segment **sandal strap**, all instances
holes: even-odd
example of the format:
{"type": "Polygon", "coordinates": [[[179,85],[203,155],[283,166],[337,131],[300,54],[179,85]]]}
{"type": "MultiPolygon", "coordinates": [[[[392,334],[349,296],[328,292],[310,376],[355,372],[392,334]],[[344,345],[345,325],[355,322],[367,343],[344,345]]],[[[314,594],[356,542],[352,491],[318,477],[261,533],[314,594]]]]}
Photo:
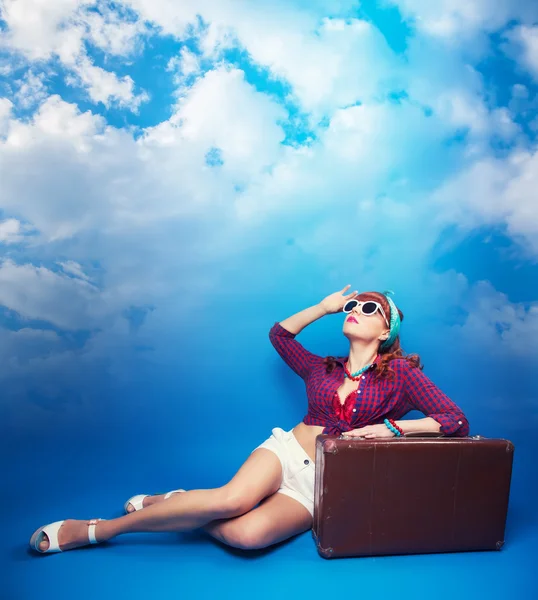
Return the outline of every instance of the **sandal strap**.
{"type": "Polygon", "coordinates": [[[124,506],[124,507],[125,512],[129,512],[127,510],[128,503],[132,505],[135,511],[141,510],[143,507],[143,500],[148,496],[145,494],[141,494],[133,496],[127,500],[124,506]]]}
{"type": "Polygon", "coordinates": [[[99,543],[96,538],[95,535],[96,525],[99,521],[104,520],[99,518],[100,519],[93,519],[88,522],[88,535],[89,541],[92,545],[93,544],[99,543]]]}
{"type": "Polygon", "coordinates": [[[57,552],[61,552],[58,541],[58,533],[60,528],[64,522],[64,520],[60,520],[40,528],[40,534],[36,536],[34,547],[38,552],[47,553],[57,552]],[[49,546],[47,550],[43,551],[39,549],[38,545],[42,538],[42,534],[46,534],[49,540],[49,546]]]}
{"type": "Polygon", "coordinates": [[[187,491],[183,489],[176,489],[178,490],[173,490],[169,492],[164,496],[164,500],[168,499],[169,497],[175,493],[181,493],[187,491]]]}

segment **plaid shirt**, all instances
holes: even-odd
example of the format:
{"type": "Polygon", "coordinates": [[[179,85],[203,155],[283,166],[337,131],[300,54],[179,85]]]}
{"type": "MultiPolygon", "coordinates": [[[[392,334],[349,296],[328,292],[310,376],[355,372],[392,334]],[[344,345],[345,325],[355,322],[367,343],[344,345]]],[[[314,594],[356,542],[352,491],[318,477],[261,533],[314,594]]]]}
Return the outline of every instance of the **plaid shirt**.
{"type": "Polygon", "coordinates": [[[344,367],[347,357],[336,357],[337,363],[332,373],[327,375],[323,358],[308,351],[295,339],[296,335],[288,331],[277,322],[272,327],[269,334],[270,341],[289,367],[305,381],[308,401],[308,412],[303,420],[304,424],[323,426],[325,434],[336,435],[371,424],[382,424],[385,418],[398,420],[414,408],[441,424],[440,430],[444,435],[461,437],[469,435],[469,423],[460,408],[452,401],[418,368],[413,367],[404,359],[395,359],[389,363],[394,372],[394,379],[385,378],[375,381],[373,372],[380,356],[361,377],[357,390],[348,395],[342,406],[336,390],[344,383],[344,367]]]}

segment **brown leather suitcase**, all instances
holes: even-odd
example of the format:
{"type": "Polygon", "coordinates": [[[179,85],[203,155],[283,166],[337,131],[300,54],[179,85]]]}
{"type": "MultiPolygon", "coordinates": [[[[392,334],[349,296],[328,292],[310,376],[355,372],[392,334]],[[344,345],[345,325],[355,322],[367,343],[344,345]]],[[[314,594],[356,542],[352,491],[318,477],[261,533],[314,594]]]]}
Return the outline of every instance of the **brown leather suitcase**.
{"type": "Polygon", "coordinates": [[[487,550],[499,550],[503,546],[513,462],[514,446],[509,440],[490,439],[479,436],[456,438],[427,433],[407,435],[402,437],[372,440],[321,435],[317,437],[313,535],[320,555],[324,558],[487,550]]]}

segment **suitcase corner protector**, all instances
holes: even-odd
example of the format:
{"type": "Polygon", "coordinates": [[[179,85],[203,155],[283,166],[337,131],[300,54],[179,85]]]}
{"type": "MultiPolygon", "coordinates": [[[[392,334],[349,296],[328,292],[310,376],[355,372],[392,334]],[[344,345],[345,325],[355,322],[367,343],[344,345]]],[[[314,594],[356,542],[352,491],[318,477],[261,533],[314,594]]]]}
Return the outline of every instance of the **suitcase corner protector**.
{"type": "Polygon", "coordinates": [[[321,557],[326,558],[332,558],[333,556],[334,551],[332,547],[324,548],[320,545],[318,544],[317,548],[319,553],[321,557]]]}
{"type": "Polygon", "coordinates": [[[321,445],[323,453],[335,454],[338,453],[338,446],[335,438],[326,438],[321,441],[321,445]]]}
{"type": "Polygon", "coordinates": [[[504,540],[500,541],[497,541],[496,544],[496,550],[502,550],[500,549],[504,546],[505,542],[504,540]]]}

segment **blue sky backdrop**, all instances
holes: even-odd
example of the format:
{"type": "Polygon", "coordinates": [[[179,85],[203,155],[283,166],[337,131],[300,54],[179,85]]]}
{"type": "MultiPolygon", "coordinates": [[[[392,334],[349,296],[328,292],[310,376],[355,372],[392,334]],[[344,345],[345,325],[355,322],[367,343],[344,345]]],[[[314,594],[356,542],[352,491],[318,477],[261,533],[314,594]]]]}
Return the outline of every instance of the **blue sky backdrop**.
{"type": "MultiPolygon", "coordinates": [[[[147,469],[131,486],[152,472],[149,465],[167,450],[175,461],[186,446],[199,453],[225,433],[231,444],[229,456],[211,457],[229,475],[274,426],[291,427],[303,418],[306,406],[302,383],[281,362],[266,338],[270,326],[350,283],[357,290],[391,290],[405,317],[401,333],[404,350],[421,354],[427,374],[466,411],[473,433],[510,438],[522,444],[520,475],[531,465],[538,418],[538,151],[538,5],[528,0],[411,0],[257,0],[124,0],[0,0],[0,360],[2,436],[19,459],[18,485],[24,485],[29,449],[38,449],[37,435],[51,455],[71,447],[74,455],[90,460],[80,448],[99,440],[103,460],[121,472],[120,454],[139,451],[140,435],[153,443],[147,469]]],[[[341,317],[331,315],[302,332],[302,342],[320,355],[346,352],[341,317]]],[[[220,478],[198,479],[194,471],[185,485],[216,485],[220,478]]],[[[538,485],[533,468],[525,482],[538,485]]],[[[89,483],[81,474],[79,495],[89,483]]]]}

